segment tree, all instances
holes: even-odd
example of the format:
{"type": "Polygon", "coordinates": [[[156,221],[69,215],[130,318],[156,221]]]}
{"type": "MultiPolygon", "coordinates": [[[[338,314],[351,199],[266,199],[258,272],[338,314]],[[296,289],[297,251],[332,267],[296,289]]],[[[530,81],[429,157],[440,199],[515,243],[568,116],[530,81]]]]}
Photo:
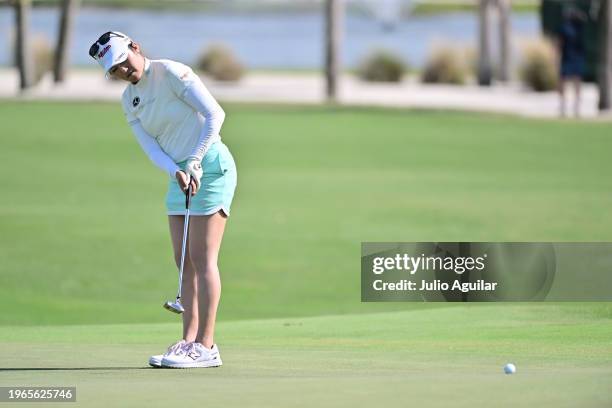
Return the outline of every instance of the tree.
{"type": "Polygon", "coordinates": [[[600,110],[609,110],[611,106],[612,67],[612,51],[610,48],[612,45],[612,8],[609,0],[603,0],[601,6],[600,13],[601,36],[599,44],[598,73],[599,99],[598,105],[600,110]]]}
{"type": "Polygon", "coordinates": [[[338,85],[338,80],[340,72],[340,54],[342,35],[343,15],[344,11],[343,6],[343,0],[326,0],[325,5],[325,65],[326,87],[326,94],[329,101],[335,101],[337,97],[338,85]]]}
{"type": "Polygon", "coordinates": [[[29,31],[29,25],[31,6],[31,0],[14,0],[16,22],[15,20],[16,33],[15,60],[19,72],[20,82],[20,89],[24,90],[30,87],[33,81],[33,71],[29,31]]]}
{"type": "Polygon", "coordinates": [[[54,64],[54,81],[57,83],[61,82],[65,80],[68,63],[68,53],[71,41],[74,17],[78,8],[79,0],[63,0],[61,4],[60,22],[58,38],[56,48],[54,64]]]}
{"type": "Polygon", "coordinates": [[[490,4],[490,0],[479,0],[479,37],[478,68],[478,83],[482,86],[490,86],[492,79],[492,72],[490,52],[490,4]]]}
{"type": "Polygon", "coordinates": [[[500,65],[499,74],[499,80],[506,82],[510,79],[510,57],[511,53],[510,46],[510,39],[511,35],[510,20],[511,9],[510,0],[498,0],[497,4],[500,20],[499,37],[500,43],[500,56],[499,67],[500,65]]]}

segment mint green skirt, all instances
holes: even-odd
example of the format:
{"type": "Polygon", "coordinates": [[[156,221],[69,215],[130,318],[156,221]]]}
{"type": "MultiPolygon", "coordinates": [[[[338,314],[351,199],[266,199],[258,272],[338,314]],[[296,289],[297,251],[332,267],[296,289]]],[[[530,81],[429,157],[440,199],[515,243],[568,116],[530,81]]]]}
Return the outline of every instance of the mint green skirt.
{"type": "MultiPolygon", "coordinates": [[[[227,146],[220,141],[212,144],[202,160],[203,173],[200,190],[191,198],[190,209],[190,215],[210,215],[222,210],[226,216],[230,216],[230,209],[237,183],[237,172],[234,160],[227,146]]],[[[166,199],[167,215],[185,215],[185,194],[180,188],[177,180],[173,176],[170,180],[166,199]]],[[[181,169],[185,170],[186,160],[177,164],[181,169]]]]}

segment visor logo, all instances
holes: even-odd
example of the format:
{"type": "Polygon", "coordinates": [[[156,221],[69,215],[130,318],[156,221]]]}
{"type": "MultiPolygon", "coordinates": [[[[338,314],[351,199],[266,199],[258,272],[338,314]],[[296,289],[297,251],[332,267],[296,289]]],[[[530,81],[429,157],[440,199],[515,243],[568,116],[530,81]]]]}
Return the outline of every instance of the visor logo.
{"type": "Polygon", "coordinates": [[[108,51],[111,47],[110,43],[109,45],[106,46],[98,55],[99,58],[102,58],[108,51]]]}

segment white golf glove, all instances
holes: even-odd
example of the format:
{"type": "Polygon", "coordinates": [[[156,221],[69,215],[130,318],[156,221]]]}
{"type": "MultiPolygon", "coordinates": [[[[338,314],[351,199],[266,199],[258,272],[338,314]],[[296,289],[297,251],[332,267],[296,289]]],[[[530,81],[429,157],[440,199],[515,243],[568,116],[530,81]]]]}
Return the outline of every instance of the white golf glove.
{"type": "Polygon", "coordinates": [[[197,189],[199,190],[201,183],[201,179],[203,175],[203,171],[200,160],[196,158],[189,158],[187,162],[185,170],[186,174],[191,176],[195,181],[197,189]]]}

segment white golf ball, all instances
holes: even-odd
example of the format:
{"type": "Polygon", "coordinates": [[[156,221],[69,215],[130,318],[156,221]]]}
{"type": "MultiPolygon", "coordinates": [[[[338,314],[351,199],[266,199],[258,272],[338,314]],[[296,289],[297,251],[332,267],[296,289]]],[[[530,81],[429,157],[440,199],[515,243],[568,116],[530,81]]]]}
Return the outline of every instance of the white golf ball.
{"type": "Polygon", "coordinates": [[[516,367],[513,363],[509,363],[504,366],[504,370],[505,374],[512,374],[516,373],[516,367]]]}

